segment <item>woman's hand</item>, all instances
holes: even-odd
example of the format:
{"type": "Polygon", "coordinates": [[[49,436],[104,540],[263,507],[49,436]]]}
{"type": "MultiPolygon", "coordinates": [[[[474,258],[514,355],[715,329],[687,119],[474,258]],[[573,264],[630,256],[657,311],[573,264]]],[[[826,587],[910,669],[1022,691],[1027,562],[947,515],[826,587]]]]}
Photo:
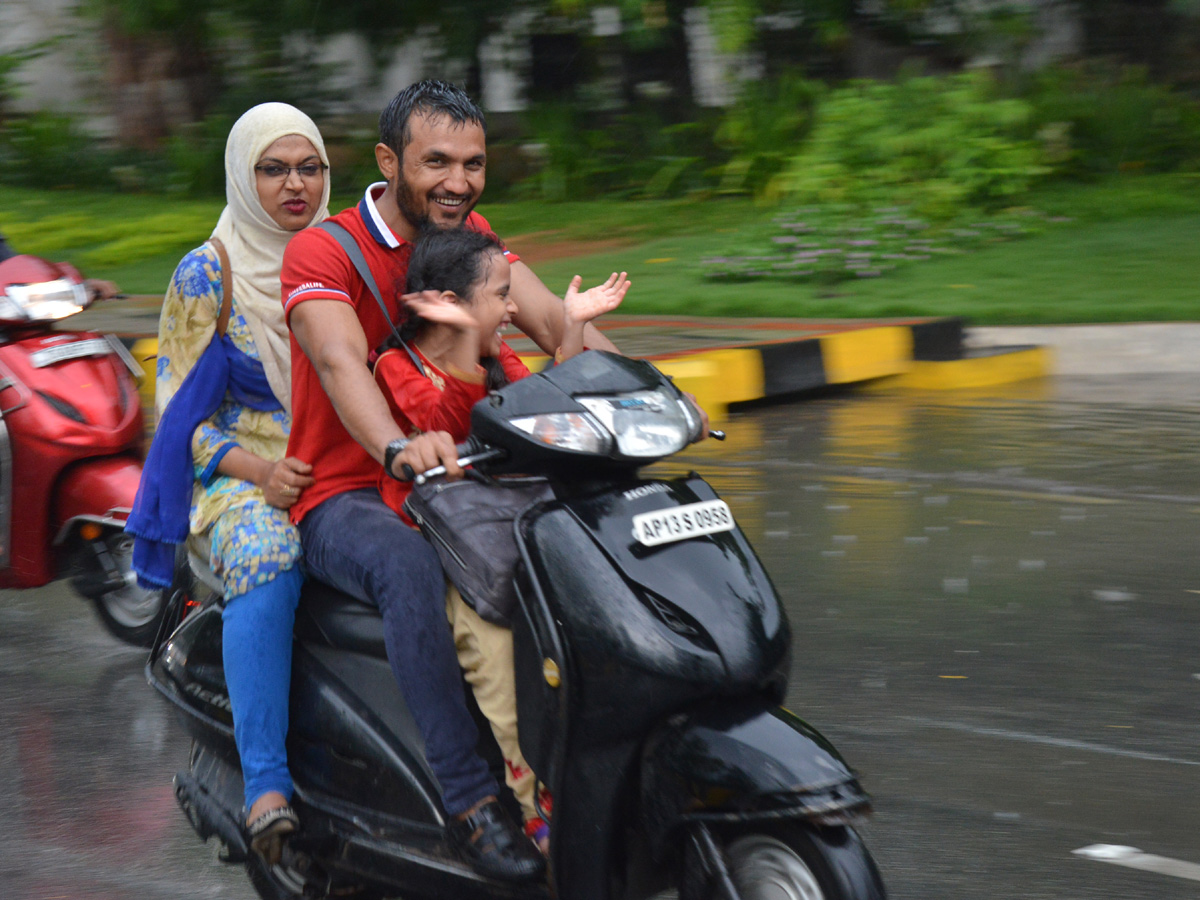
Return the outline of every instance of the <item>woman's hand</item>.
{"type": "Polygon", "coordinates": [[[287,457],[265,467],[265,474],[258,483],[268,504],[277,508],[286,510],[295,504],[303,490],[315,482],[310,474],[312,466],[293,457],[287,457]]]}
{"type": "Polygon", "coordinates": [[[573,278],[564,297],[564,310],[568,323],[583,324],[617,308],[621,303],[631,284],[625,271],[619,274],[614,271],[606,282],[581,293],[582,277],[577,275],[573,278]]]}

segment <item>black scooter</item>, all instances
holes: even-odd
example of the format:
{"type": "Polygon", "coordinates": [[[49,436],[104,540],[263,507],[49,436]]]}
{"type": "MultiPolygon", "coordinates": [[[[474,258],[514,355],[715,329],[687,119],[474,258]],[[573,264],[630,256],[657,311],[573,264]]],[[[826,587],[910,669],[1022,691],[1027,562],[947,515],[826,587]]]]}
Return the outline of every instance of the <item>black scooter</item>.
{"type": "Polygon", "coordinates": [[[386,662],[380,617],[374,609],[315,582],[307,585],[297,618],[288,749],[303,830],[287,844],[281,864],[269,868],[249,850],[242,817],[242,788],[222,667],[220,584],[183,566],[171,600],[174,622],[191,609],[169,636],[165,624],[147,667],[148,680],[179,709],[194,739],[189,768],[175,776],[177,798],[201,838],[218,837],[225,861],[246,864],[254,886],[264,898],[386,897],[477,898],[790,898],[867,900],[886,897],[879,871],[852,826],[869,808],[869,798],[830,742],[781,706],[790,667],[790,630],[772,583],[724,503],[700,477],[642,481],[636,470],[677,452],[699,436],[700,418],[669,380],[650,364],[592,350],[492,394],[473,409],[470,460],[489,475],[534,471],[548,476],[557,497],[531,508],[517,520],[519,608],[514,633],[520,740],[527,760],[554,796],[549,884],[515,885],[488,880],[457,859],[444,837],[445,814],[414,725],[386,662]]]}

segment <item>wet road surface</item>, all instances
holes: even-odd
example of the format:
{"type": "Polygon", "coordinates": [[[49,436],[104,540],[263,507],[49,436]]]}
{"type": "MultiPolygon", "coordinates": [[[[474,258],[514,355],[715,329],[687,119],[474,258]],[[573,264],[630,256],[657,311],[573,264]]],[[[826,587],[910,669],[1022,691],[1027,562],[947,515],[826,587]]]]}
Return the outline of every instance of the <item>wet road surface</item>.
{"type": "MultiPolygon", "coordinates": [[[[1132,846],[1170,860],[1200,864],[1200,651],[1200,569],[1195,532],[1200,521],[1200,399],[1194,376],[1040,381],[979,395],[859,393],[737,414],[726,424],[731,438],[670,462],[666,472],[694,466],[709,478],[730,504],[786,601],[794,633],[794,670],[788,705],[834,740],[875,797],[877,813],[863,831],[894,898],[1184,898],[1200,893],[1197,881],[1093,861],[1071,852],[1093,844],[1132,846]]],[[[187,740],[164,704],[142,681],[142,656],[109,638],[84,604],[59,585],[28,592],[0,591],[0,846],[0,896],[14,900],[252,897],[242,871],[223,867],[194,836],[173,802],[169,778],[186,763],[187,740]]]]}

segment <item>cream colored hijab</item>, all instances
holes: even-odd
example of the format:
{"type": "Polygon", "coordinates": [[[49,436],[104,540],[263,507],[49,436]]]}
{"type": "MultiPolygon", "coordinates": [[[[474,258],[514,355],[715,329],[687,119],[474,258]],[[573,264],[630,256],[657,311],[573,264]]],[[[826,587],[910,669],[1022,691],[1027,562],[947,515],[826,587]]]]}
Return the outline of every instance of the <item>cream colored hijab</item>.
{"type": "MultiPolygon", "coordinates": [[[[225,156],[227,203],[212,234],[225,244],[233,273],[233,297],[248,324],[272,391],[287,411],[291,413],[291,374],[289,333],[283,318],[280,279],[283,252],[294,233],[281,228],[267,213],[259,200],[255,167],[268,147],[281,137],[294,134],[309,139],[323,163],[329,163],[319,130],[307,115],[286,103],[271,102],[252,107],[234,123],[227,141],[225,156]]],[[[328,217],[329,179],[327,171],[322,195],[310,226],[328,217]]]]}

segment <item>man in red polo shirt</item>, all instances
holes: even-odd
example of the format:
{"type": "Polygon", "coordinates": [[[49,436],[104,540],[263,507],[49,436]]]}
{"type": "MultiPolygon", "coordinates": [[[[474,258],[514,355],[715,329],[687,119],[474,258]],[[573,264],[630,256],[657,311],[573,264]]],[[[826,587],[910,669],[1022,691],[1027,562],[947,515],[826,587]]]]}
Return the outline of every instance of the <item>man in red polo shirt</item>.
{"type": "MultiPolygon", "coordinates": [[[[281,277],[285,311],[292,334],[293,421],[287,454],[312,462],[314,483],[290,511],[300,530],[308,573],[378,607],[383,615],[389,661],[424,739],[428,761],[442,788],[451,841],[479,872],[513,880],[537,879],[544,870],[543,859],[496,800],[497,785],[475,750],[477,733],[465,706],[457,660],[444,609],[444,582],[437,556],[424,539],[384,505],[375,486],[380,463],[396,478],[407,464],[420,471],[436,458],[458,475],[452,444],[444,433],[424,435],[407,444],[367,366],[367,356],[390,332],[388,320],[397,321],[412,243],[424,227],[491,229],[473,209],[484,186],[486,155],[484,114],[461,90],[441,82],[425,81],[401,91],[381,116],[377,161],[385,182],[372,185],[358,205],[333,217],[360,245],[387,307],[386,316],[335,238],[320,229],[310,228],[293,237],[285,254],[281,277]]],[[[562,331],[562,303],[512,254],[512,294],[520,310],[515,323],[549,353],[557,348],[562,331]]],[[[588,346],[616,349],[594,330],[588,334],[588,346]]]]}

